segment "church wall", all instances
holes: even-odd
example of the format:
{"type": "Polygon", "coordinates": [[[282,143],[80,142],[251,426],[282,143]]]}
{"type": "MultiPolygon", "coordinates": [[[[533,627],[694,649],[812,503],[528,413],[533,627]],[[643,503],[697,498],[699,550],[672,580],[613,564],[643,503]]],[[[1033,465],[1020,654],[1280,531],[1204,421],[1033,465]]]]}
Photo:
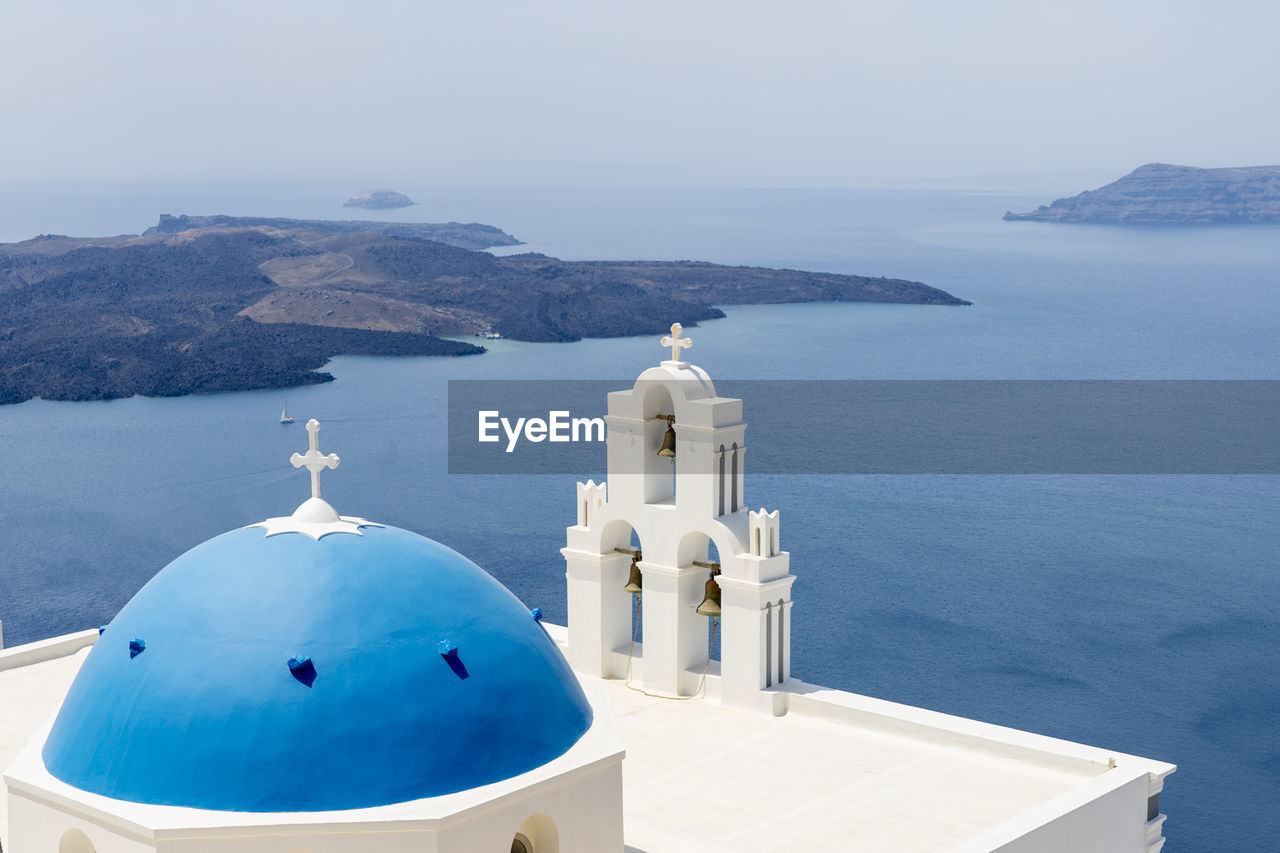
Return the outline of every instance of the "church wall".
{"type": "MultiPolygon", "coordinates": [[[[85,814],[81,808],[59,809],[11,790],[9,835],[5,853],[58,853],[63,835],[72,828],[82,831],[92,844],[92,853],[491,853],[506,853],[519,830],[536,843],[532,853],[623,853],[622,758],[620,753],[590,767],[534,783],[527,788],[475,806],[451,817],[414,821],[410,816],[372,823],[333,821],[335,813],[324,813],[320,826],[306,826],[304,813],[295,825],[244,826],[236,823],[237,814],[228,812],[225,827],[158,831],[155,839],[149,837],[150,830],[85,814]]],[[[90,853],[76,846],[73,853],[90,853]]]]}
{"type": "MultiPolygon", "coordinates": [[[[1092,853],[1132,853],[1149,849],[1145,840],[1145,820],[1148,792],[1148,782],[1145,774],[1096,797],[1094,790],[1070,795],[1085,800],[1060,816],[1047,821],[1010,842],[996,846],[984,842],[975,849],[990,850],[994,853],[1078,853],[1083,850],[1092,853]]],[[[1094,787],[1105,785],[1107,780],[1101,779],[1094,787]]],[[[1056,804],[1052,803],[1044,808],[1051,808],[1056,804]]]]}
{"type": "Polygon", "coordinates": [[[158,843],[155,853],[253,853],[358,853],[439,853],[436,833],[419,831],[385,832],[338,834],[339,833],[311,834],[301,832],[255,836],[228,834],[224,837],[212,838],[167,839],[158,843]]]}
{"type": "Polygon", "coordinates": [[[531,817],[542,814],[554,822],[554,845],[545,844],[542,838],[531,836],[536,846],[532,853],[623,853],[622,764],[620,759],[561,783],[549,783],[522,796],[510,798],[496,807],[441,831],[437,851],[441,853],[508,853],[513,839],[531,817]]]}
{"type": "Polygon", "coordinates": [[[24,796],[10,788],[9,803],[9,836],[5,849],[6,853],[58,853],[63,838],[69,830],[76,829],[84,833],[93,845],[93,853],[154,853],[156,847],[142,836],[134,837],[125,829],[71,815],[40,802],[24,796]]]}

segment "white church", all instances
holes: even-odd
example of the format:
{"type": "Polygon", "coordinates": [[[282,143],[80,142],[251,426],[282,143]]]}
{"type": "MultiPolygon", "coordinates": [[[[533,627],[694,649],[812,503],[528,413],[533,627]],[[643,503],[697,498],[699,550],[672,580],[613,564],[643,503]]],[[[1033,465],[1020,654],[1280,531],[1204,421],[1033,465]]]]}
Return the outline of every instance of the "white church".
{"type": "Polygon", "coordinates": [[[6,853],[674,853],[682,851],[929,851],[1032,853],[1156,853],[1164,844],[1158,796],[1172,765],[803,683],[790,676],[790,630],[805,610],[793,607],[790,556],[782,546],[779,511],[748,508],[743,401],[719,396],[706,373],[681,357],[690,342],[677,323],[663,343],[672,355],[608,398],[607,481],[580,483],[565,540],[568,626],[550,625],[466,557],[418,533],[339,513],[321,497],[321,473],[340,462],[319,448],[319,423],[309,421],[310,448],[290,461],[311,473],[311,496],[292,514],[250,524],[197,545],[162,570],[104,627],[0,651],[0,843],[6,853]]]}

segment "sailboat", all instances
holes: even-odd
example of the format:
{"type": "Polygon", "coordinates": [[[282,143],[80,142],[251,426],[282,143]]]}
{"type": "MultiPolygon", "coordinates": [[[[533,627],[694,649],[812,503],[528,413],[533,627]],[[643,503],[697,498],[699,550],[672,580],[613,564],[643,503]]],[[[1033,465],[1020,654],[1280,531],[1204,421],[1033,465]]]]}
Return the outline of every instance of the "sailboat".
{"type": "Polygon", "coordinates": [[[287,414],[287,406],[282,408],[280,419],[280,424],[289,424],[294,422],[294,418],[287,414]]]}

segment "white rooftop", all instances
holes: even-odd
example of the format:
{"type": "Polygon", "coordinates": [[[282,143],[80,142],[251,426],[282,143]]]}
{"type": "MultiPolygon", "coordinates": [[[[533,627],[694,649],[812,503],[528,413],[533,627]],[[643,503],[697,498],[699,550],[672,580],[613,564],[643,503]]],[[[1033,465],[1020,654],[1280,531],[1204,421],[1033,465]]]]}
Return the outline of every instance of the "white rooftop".
{"type": "MultiPolygon", "coordinates": [[[[624,765],[625,844],[632,853],[667,853],[671,851],[974,851],[995,849],[1122,786],[1140,787],[1142,799],[1158,790],[1171,765],[791,681],[788,714],[779,717],[728,709],[709,699],[675,700],[648,696],[614,680],[607,683],[626,750],[624,765]]],[[[97,631],[88,631],[0,652],[0,768],[8,765],[30,738],[54,715],[85,655],[76,653],[96,641],[97,631]]],[[[0,839],[8,840],[5,798],[0,790],[0,839]]],[[[563,628],[547,626],[563,642],[563,628]]]]}

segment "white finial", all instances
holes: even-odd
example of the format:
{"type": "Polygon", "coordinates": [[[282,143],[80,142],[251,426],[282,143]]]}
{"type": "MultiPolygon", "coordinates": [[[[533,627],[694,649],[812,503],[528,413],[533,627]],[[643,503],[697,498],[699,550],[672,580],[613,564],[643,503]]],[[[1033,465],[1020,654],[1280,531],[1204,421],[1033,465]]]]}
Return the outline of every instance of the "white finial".
{"type": "Polygon", "coordinates": [[[337,454],[322,455],[318,449],[318,434],[321,424],[313,418],[307,422],[306,427],[309,434],[309,450],[306,455],[294,453],[290,460],[295,468],[306,467],[310,470],[311,478],[311,498],[320,498],[319,474],[324,468],[336,469],[341,461],[337,454]]]}
{"type": "Polygon", "coordinates": [[[681,348],[690,348],[694,344],[690,338],[682,338],[680,337],[683,332],[683,326],[679,323],[673,323],[670,329],[671,333],[669,336],[664,336],[661,340],[661,346],[672,346],[672,361],[677,363],[681,362],[680,355],[681,348]]]}

